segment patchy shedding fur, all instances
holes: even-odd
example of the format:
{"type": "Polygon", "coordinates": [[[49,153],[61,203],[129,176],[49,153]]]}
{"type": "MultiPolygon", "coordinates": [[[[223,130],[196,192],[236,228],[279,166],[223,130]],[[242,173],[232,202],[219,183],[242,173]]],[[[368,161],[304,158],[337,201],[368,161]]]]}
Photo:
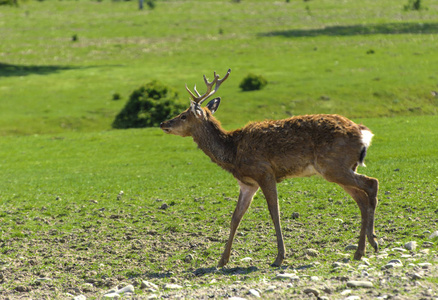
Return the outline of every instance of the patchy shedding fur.
{"type": "Polygon", "coordinates": [[[219,121],[205,108],[205,119],[190,134],[201,149],[217,164],[234,175],[240,181],[249,184],[255,180],[254,173],[262,174],[268,171],[274,173],[277,183],[288,177],[296,177],[307,176],[323,172],[324,166],[317,165],[319,161],[324,161],[326,157],[337,158],[339,164],[346,167],[355,169],[358,164],[363,164],[363,150],[369,146],[370,140],[370,135],[364,136],[363,132],[373,134],[362,125],[358,125],[344,117],[337,115],[312,115],[298,116],[282,120],[273,120],[250,123],[243,128],[232,131],[227,131],[222,128],[219,121]],[[307,172],[310,165],[316,172],[307,172]],[[345,156],[345,152],[357,154],[345,156]]]}

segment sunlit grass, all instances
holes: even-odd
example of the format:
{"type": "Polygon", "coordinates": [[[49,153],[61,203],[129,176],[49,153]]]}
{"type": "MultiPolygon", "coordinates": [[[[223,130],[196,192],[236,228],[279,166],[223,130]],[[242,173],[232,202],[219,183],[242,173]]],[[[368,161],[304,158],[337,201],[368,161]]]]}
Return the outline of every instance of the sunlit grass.
{"type": "Polygon", "coordinates": [[[153,10],[138,11],[134,2],[66,2],[50,1],[38,2],[28,1],[18,7],[3,7],[0,27],[5,43],[0,44],[0,88],[2,99],[0,106],[0,134],[26,134],[51,132],[108,130],[116,113],[122,108],[130,93],[143,83],[157,79],[177,89],[182,99],[186,97],[185,84],[202,86],[202,75],[212,76],[213,70],[223,75],[229,67],[233,70],[231,76],[220,92],[225,104],[218,113],[225,126],[269,118],[282,118],[294,114],[317,113],[338,113],[353,117],[436,114],[437,98],[431,94],[437,85],[435,43],[438,26],[434,18],[437,7],[433,3],[423,12],[403,12],[400,1],[387,1],[383,3],[349,1],[340,5],[328,1],[318,2],[285,2],[245,1],[238,3],[223,1],[212,10],[208,1],[163,1],[153,10]],[[261,74],[270,82],[264,90],[256,92],[241,92],[237,85],[249,73],[261,74]],[[123,96],[121,101],[112,101],[114,92],[123,96]]]}

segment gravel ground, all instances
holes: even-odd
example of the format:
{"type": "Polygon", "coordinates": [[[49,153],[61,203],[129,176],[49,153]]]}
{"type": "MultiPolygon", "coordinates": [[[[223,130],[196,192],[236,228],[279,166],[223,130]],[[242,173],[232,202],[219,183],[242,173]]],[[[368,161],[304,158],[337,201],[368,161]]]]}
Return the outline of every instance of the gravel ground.
{"type": "MultiPolygon", "coordinates": [[[[355,245],[350,245],[336,255],[341,259],[332,262],[324,261],[324,256],[314,249],[306,249],[305,254],[310,263],[297,266],[284,266],[280,268],[258,267],[254,265],[251,258],[247,257],[238,262],[240,267],[217,269],[213,267],[184,270],[164,271],[160,273],[137,275],[129,279],[122,276],[97,280],[93,279],[94,271],[88,271],[89,277],[69,281],[69,277],[55,276],[51,277],[47,274],[26,274],[24,265],[38,264],[38,254],[35,258],[17,257],[16,261],[9,258],[0,260],[1,299],[109,299],[113,298],[134,299],[209,299],[213,298],[238,299],[254,299],[258,298],[271,299],[383,299],[438,299],[438,254],[436,250],[436,239],[419,245],[414,241],[395,247],[383,249],[375,255],[370,254],[360,261],[350,261],[355,245]],[[32,277],[31,281],[26,276],[32,277]]],[[[192,260],[193,256],[189,255],[184,260],[192,260]]]]}

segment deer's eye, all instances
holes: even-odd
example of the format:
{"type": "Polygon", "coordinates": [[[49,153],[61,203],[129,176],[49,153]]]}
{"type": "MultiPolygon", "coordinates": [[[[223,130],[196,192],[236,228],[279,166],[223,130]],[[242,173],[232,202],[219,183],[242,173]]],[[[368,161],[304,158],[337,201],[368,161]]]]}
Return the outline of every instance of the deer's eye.
{"type": "Polygon", "coordinates": [[[182,115],[181,118],[183,120],[184,120],[188,117],[186,115],[182,115]]]}

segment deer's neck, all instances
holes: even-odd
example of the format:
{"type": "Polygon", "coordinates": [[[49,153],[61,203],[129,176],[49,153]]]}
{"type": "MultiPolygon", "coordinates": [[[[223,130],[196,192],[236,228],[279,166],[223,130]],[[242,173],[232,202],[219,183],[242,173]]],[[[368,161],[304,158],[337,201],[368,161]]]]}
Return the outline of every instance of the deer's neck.
{"type": "Polygon", "coordinates": [[[230,168],[232,167],[235,156],[235,146],[232,135],[221,127],[220,123],[215,119],[213,118],[208,120],[201,126],[197,126],[196,130],[192,134],[193,139],[197,143],[199,148],[204,151],[204,153],[210,157],[212,161],[229,171],[233,171],[230,168]]]}

